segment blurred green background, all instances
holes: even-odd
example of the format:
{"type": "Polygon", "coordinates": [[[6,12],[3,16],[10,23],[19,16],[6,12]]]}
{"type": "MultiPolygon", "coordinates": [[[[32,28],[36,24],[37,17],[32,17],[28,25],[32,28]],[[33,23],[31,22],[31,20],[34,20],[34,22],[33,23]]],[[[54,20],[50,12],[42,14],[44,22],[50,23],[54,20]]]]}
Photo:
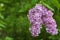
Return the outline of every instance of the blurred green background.
{"type": "Polygon", "coordinates": [[[0,0],[0,40],[60,40],[60,0],[0,0]],[[54,35],[49,34],[46,32],[44,26],[41,31],[42,31],[40,35],[37,37],[32,37],[30,32],[29,31],[29,27],[31,26],[29,21],[27,17],[27,16],[29,9],[30,9],[36,5],[37,3],[41,3],[47,7],[48,9],[52,10],[54,14],[53,18],[56,20],[57,26],[59,33],[58,34],[53,36],[54,35]]]}

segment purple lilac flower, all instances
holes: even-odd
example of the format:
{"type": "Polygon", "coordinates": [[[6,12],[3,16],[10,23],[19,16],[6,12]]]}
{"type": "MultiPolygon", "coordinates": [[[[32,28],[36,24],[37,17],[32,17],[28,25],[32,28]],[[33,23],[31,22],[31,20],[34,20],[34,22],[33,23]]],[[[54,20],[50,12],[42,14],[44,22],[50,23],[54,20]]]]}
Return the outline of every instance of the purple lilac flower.
{"type": "Polygon", "coordinates": [[[39,36],[39,33],[41,33],[41,30],[42,26],[41,28],[42,24],[45,24],[46,28],[46,30],[47,32],[53,34],[51,35],[56,35],[58,33],[58,29],[56,28],[57,26],[55,21],[52,16],[53,16],[53,15],[52,11],[47,9],[46,7],[41,4],[35,4],[37,5],[33,8],[29,10],[29,12],[28,17],[32,26],[32,27],[29,28],[30,32],[31,32],[32,36],[39,36]]]}
{"type": "Polygon", "coordinates": [[[42,13],[40,12],[39,7],[41,10],[40,5],[36,5],[34,8],[29,10],[29,14],[28,17],[30,21],[30,23],[33,25],[31,26],[33,27],[29,28],[31,33],[32,33],[32,36],[38,36],[39,35],[42,24],[43,23],[41,17],[42,17],[42,13]]]}
{"type": "Polygon", "coordinates": [[[51,34],[54,35],[56,35],[58,33],[58,29],[56,28],[57,26],[55,21],[52,16],[53,16],[53,13],[49,10],[48,10],[46,15],[43,15],[43,19],[44,23],[46,26],[46,31],[51,34]]]}

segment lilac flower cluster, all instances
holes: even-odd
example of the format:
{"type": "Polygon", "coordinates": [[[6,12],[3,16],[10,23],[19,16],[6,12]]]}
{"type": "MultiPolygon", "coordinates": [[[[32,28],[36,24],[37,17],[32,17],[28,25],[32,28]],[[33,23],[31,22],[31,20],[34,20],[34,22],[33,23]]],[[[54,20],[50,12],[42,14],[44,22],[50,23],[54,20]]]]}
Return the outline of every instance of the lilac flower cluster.
{"type": "Polygon", "coordinates": [[[48,10],[46,15],[43,15],[43,19],[42,17],[44,23],[46,26],[46,31],[51,34],[54,35],[56,35],[58,33],[58,29],[56,28],[57,26],[55,21],[52,16],[54,14],[49,10],[48,10]],[[50,15],[49,16],[49,14],[50,14],[50,15]]]}
{"type": "Polygon", "coordinates": [[[32,36],[38,36],[38,35],[40,32],[41,27],[43,22],[42,21],[41,16],[42,18],[42,15],[38,9],[36,8],[32,8],[34,9],[29,10],[29,14],[28,17],[30,21],[30,23],[33,25],[31,26],[33,27],[29,28],[32,34],[32,36]]]}
{"type": "Polygon", "coordinates": [[[32,27],[29,28],[30,32],[31,32],[32,36],[39,36],[39,35],[41,32],[42,25],[43,23],[46,27],[46,31],[51,34],[54,35],[56,35],[58,33],[58,29],[56,28],[57,26],[55,21],[52,16],[53,16],[53,15],[52,11],[47,9],[46,7],[41,4],[35,4],[37,5],[33,8],[29,10],[29,12],[28,17],[32,26],[32,27]]]}

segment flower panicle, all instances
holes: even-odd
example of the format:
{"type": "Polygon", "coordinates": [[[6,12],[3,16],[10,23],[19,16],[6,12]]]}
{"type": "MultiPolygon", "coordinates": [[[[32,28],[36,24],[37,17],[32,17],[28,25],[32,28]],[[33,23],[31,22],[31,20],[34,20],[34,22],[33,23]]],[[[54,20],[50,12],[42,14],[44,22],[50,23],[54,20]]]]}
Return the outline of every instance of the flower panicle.
{"type": "Polygon", "coordinates": [[[35,4],[37,5],[33,8],[29,10],[29,12],[28,17],[32,26],[32,27],[29,28],[30,32],[31,32],[32,36],[39,36],[39,35],[41,32],[42,25],[43,23],[46,27],[46,31],[51,34],[54,35],[56,35],[58,33],[58,29],[57,28],[56,29],[57,25],[55,21],[52,16],[53,16],[53,12],[52,11],[47,9],[46,7],[41,4],[35,4]]]}

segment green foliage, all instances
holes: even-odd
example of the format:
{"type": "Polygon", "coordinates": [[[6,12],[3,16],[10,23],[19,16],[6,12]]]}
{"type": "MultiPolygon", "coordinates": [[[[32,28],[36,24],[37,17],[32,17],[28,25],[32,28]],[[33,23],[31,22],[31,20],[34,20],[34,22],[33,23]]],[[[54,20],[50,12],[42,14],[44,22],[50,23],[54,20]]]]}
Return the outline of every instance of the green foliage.
{"type": "Polygon", "coordinates": [[[6,37],[5,40],[12,40],[14,39],[10,37],[6,37]]]}
{"type": "Polygon", "coordinates": [[[0,13],[0,18],[3,19],[4,19],[3,15],[0,13]]]}
{"type": "Polygon", "coordinates": [[[53,11],[55,10],[52,8],[47,4],[43,2],[41,3],[49,9],[53,11]]]}
{"type": "Polygon", "coordinates": [[[60,9],[60,4],[58,0],[51,0],[51,3],[55,6],[60,9]]]}
{"type": "Polygon", "coordinates": [[[60,40],[60,0],[0,0],[0,40],[60,40]],[[29,9],[33,8],[37,3],[41,3],[49,9],[53,11],[54,15],[55,16],[53,16],[57,23],[57,27],[59,31],[58,35],[53,36],[53,35],[47,33],[44,27],[43,28],[41,34],[37,37],[32,37],[29,31],[29,28],[31,25],[28,18],[27,17],[27,16],[29,9]]]}

